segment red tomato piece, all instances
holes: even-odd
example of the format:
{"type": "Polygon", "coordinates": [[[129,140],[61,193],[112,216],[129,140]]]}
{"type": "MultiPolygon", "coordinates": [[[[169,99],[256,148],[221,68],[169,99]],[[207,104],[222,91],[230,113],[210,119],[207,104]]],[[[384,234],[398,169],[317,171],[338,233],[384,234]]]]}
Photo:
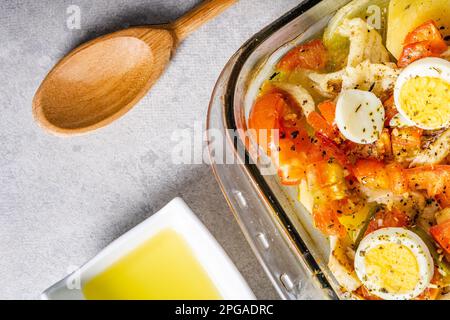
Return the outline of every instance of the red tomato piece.
{"type": "Polygon", "coordinates": [[[392,151],[395,158],[398,162],[402,162],[414,158],[418,154],[421,149],[423,130],[415,127],[406,127],[404,128],[395,128],[392,132],[391,137],[392,151]]]}
{"type": "Polygon", "coordinates": [[[316,196],[316,201],[322,202],[326,202],[330,200],[341,200],[347,197],[347,187],[344,170],[338,163],[327,161],[321,161],[319,162],[313,163],[308,166],[306,171],[308,184],[314,196],[316,196]]]}
{"type": "Polygon", "coordinates": [[[372,189],[378,189],[389,190],[396,194],[403,194],[409,190],[409,181],[405,172],[402,166],[396,163],[391,163],[386,165],[382,162],[374,160],[358,160],[355,165],[354,170],[355,176],[362,185],[372,189]]]}
{"type": "Polygon", "coordinates": [[[424,23],[409,33],[407,35],[403,44],[406,45],[423,41],[431,40],[435,40],[437,41],[442,40],[442,36],[436,23],[432,20],[429,20],[424,23]]]}
{"type": "Polygon", "coordinates": [[[393,211],[381,211],[377,212],[374,218],[370,221],[366,231],[365,236],[375,231],[383,228],[396,227],[406,227],[411,223],[409,216],[405,213],[396,209],[391,210],[393,211]]]}
{"type": "Polygon", "coordinates": [[[447,50],[447,45],[442,36],[436,24],[433,20],[429,20],[418,27],[407,35],[405,39],[403,51],[399,59],[398,64],[399,67],[405,67],[416,60],[427,57],[438,57],[447,50]]]}
{"type": "Polygon", "coordinates": [[[300,183],[305,174],[305,167],[307,163],[307,153],[312,145],[309,137],[305,130],[301,128],[301,110],[289,96],[281,92],[272,91],[264,95],[257,100],[251,112],[249,120],[249,129],[254,129],[258,139],[258,143],[268,155],[270,155],[278,169],[278,173],[283,184],[292,185],[300,183]]]}
{"type": "Polygon", "coordinates": [[[308,124],[313,128],[315,132],[318,132],[333,140],[339,138],[339,132],[331,125],[317,112],[313,111],[308,115],[307,120],[308,124]]]}
{"type": "Polygon", "coordinates": [[[447,193],[447,191],[445,191],[442,193],[435,196],[435,198],[438,203],[442,209],[450,207],[450,189],[447,193]]]}
{"type": "Polygon", "coordinates": [[[272,130],[280,128],[279,122],[284,110],[286,107],[286,103],[281,93],[270,93],[258,98],[251,111],[249,119],[249,129],[255,130],[257,142],[266,153],[270,154],[270,144],[272,141],[272,130]]]}
{"type": "Polygon", "coordinates": [[[399,67],[403,68],[407,66],[413,62],[420,59],[428,57],[440,57],[442,53],[447,50],[447,46],[445,41],[423,41],[414,43],[405,46],[401,55],[397,63],[399,67]]]}
{"type": "Polygon", "coordinates": [[[336,109],[336,105],[333,101],[329,100],[323,102],[318,105],[318,108],[322,116],[330,125],[334,125],[336,109]]]}
{"type": "Polygon", "coordinates": [[[383,104],[385,109],[385,126],[389,126],[389,124],[391,120],[398,112],[395,106],[394,97],[392,94],[383,104]]]}
{"type": "Polygon", "coordinates": [[[277,150],[273,152],[272,157],[276,166],[278,167],[278,173],[282,183],[286,185],[295,185],[300,183],[305,176],[305,172],[308,161],[308,157],[307,155],[311,147],[311,142],[309,137],[305,130],[294,128],[287,128],[282,130],[282,133],[279,139],[279,145],[277,150]]]}
{"type": "Polygon", "coordinates": [[[344,226],[340,222],[338,218],[338,214],[337,212],[338,208],[336,208],[336,202],[329,202],[325,205],[319,206],[315,206],[313,209],[313,219],[316,227],[320,230],[326,235],[342,237],[346,237],[345,236],[347,232],[344,226]]]}
{"type": "Polygon", "coordinates": [[[291,71],[297,68],[307,69],[312,70],[319,70],[323,69],[326,65],[327,61],[327,51],[324,45],[321,40],[314,40],[304,44],[300,45],[288,52],[281,60],[278,64],[278,69],[285,71],[291,71]]]}
{"type": "Polygon", "coordinates": [[[309,152],[308,157],[309,155],[310,162],[314,162],[322,160],[326,160],[327,161],[331,160],[335,160],[345,169],[352,171],[352,166],[344,151],[340,147],[336,142],[330,139],[324,135],[319,133],[314,134],[316,138],[315,142],[317,147],[309,152]]]}
{"type": "Polygon", "coordinates": [[[448,220],[440,224],[434,226],[430,228],[429,232],[433,237],[434,239],[442,248],[444,250],[448,253],[450,253],[450,220],[448,220]]]}
{"type": "Polygon", "coordinates": [[[401,195],[407,192],[408,190],[408,181],[406,178],[403,168],[401,165],[395,163],[391,163],[387,165],[386,166],[386,172],[389,178],[389,185],[390,183],[389,189],[395,194],[401,195]]]}
{"type": "Polygon", "coordinates": [[[443,193],[450,189],[450,166],[446,165],[438,165],[436,166],[427,166],[408,169],[405,169],[406,177],[410,188],[414,190],[427,190],[428,196],[433,197],[443,193]]]}
{"type": "Polygon", "coordinates": [[[373,160],[358,160],[355,164],[353,172],[354,172],[355,176],[360,183],[365,186],[372,189],[389,189],[390,185],[389,178],[387,171],[386,171],[384,163],[379,161],[373,160]]]}

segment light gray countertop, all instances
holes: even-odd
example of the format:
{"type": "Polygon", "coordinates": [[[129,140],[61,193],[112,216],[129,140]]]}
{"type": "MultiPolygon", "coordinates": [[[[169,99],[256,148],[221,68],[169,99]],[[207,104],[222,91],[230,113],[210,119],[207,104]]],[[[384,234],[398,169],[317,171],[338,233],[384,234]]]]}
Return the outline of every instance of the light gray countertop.
{"type": "Polygon", "coordinates": [[[155,212],[177,195],[183,198],[223,246],[259,298],[267,299],[278,297],[252,253],[230,211],[208,165],[176,165],[169,163],[172,132],[177,129],[192,128],[196,120],[205,121],[208,104],[213,87],[223,67],[231,56],[249,37],[299,3],[301,0],[242,0],[227,12],[192,35],[180,46],[168,70],[147,96],[128,114],[108,127],[87,135],[73,138],[61,138],[47,134],[36,125],[32,117],[31,102],[38,85],[52,66],[71,49],[91,38],[132,25],[153,24],[173,20],[197,4],[200,0],[2,0],[0,4],[0,109],[0,279],[0,299],[36,299],[44,289],[63,277],[72,266],[80,266],[116,238],[155,212]],[[67,9],[73,3],[81,8],[81,30],[71,30],[66,25],[67,9]]]}

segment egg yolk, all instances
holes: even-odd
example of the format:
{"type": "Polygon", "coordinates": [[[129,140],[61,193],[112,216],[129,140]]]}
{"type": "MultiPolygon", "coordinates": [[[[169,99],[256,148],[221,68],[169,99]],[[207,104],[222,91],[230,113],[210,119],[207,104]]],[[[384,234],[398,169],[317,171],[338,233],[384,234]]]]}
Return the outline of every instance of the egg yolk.
{"type": "Polygon", "coordinates": [[[393,293],[404,294],[413,291],[416,287],[420,280],[419,266],[416,258],[409,248],[403,245],[395,243],[380,245],[365,253],[365,259],[367,282],[373,284],[380,290],[384,290],[389,293],[393,293]]]}
{"type": "Polygon", "coordinates": [[[400,101],[401,107],[411,121],[422,127],[428,129],[438,129],[448,124],[450,120],[450,84],[442,79],[433,77],[415,77],[408,80],[403,86],[400,92],[400,101]]]}

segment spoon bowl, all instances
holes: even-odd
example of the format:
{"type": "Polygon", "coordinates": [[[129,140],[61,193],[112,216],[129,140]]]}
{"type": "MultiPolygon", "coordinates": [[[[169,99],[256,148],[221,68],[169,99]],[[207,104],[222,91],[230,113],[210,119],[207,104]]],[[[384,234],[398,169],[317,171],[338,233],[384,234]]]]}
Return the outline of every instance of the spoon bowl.
{"type": "Polygon", "coordinates": [[[126,113],[142,98],[160,77],[166,68],[178,44],[194,30],[226,9],[238,0],[212,0],[204,2],[194,10],[170,25],[135,27],[116,32],[93,40],[77,48],[59,62],[46,77],[37,91],[33,101],[33,113],[36,120],[42,127],[53,133],[61,135],[72,135],[85,133],[106,126],[126,113]]]}

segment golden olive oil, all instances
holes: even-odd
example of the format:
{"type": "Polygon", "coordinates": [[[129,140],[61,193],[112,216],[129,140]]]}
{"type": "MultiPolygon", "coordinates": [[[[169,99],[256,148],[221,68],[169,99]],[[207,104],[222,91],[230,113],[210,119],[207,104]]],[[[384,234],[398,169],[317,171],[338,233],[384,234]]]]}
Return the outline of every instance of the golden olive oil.
{"type": "Polygon", "coordinates": [[[141,300],[198,299],[202,300],[211,299],[222,299],[213,283],[182,236],[172,230],[168,229],[162,231],[91,279],[83,285],[83,292],[86,298],[90,300],[141,300]]]}

